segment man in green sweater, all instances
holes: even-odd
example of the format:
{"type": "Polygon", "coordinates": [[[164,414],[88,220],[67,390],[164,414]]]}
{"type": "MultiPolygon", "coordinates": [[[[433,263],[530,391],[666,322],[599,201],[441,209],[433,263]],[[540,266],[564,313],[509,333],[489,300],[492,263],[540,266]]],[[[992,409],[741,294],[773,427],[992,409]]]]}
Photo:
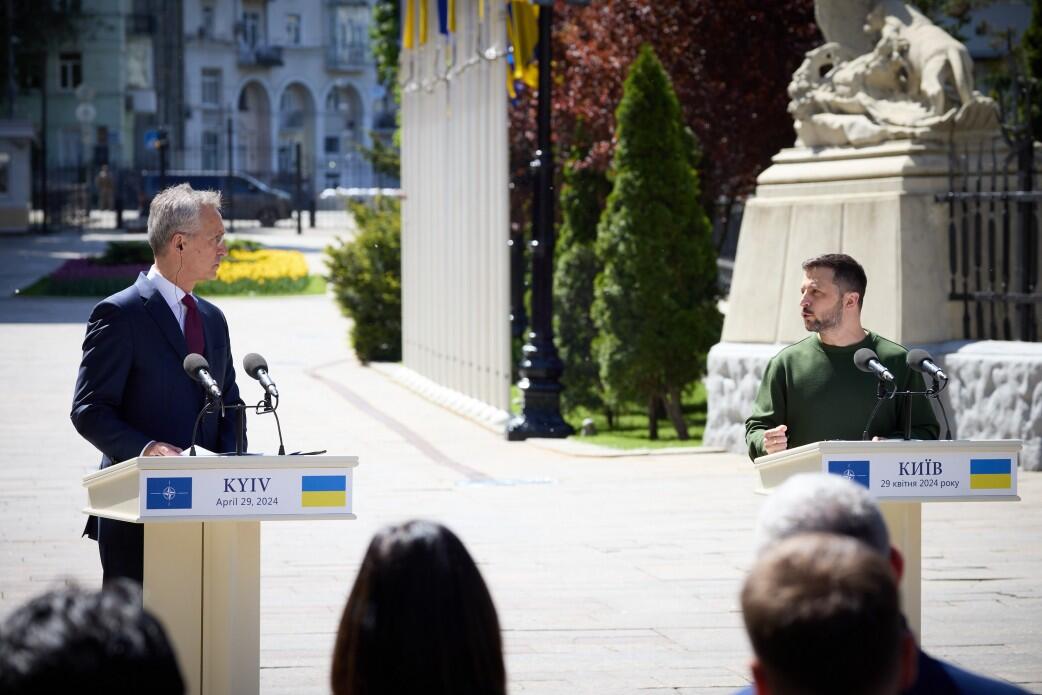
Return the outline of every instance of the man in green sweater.
{"type": "MultiPolygon", "coordinates": [[[[751,459],[822,440],[860,440],[876,401],[876,375],[860,371],[852,360],[857,349],[870,348],[895,378],[899,391],[923,391],[923,377],[906,366],[906,348],[862,328],[861,314],[867,281],[862,265],[846,254],[827,254],[805,261],[800,305],[805,328],[813,334],[781,351],[769,361],[746,428],[746,440],[751,459]]],[[[907,410],[911,406],[911,436],[915,439],[938,439],[939,427],[929,403],[923,398],[899,396],[882,402],[868,429],[869,437],[903,439],[907,410]]]]}

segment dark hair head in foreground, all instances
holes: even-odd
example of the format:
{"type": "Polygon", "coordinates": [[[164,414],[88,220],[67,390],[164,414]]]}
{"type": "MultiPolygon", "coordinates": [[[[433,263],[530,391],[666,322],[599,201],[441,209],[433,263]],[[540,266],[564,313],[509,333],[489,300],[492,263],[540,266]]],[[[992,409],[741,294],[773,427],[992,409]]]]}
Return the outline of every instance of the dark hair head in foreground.
{"type": "Polygon", "coordinates": [[[477,567],[459,539],[443,525],[424,521],[411,521],[404,524],[387,527],[377,533],[370,544],[341,619],[333,655],[332,686],[334,695],[501,695],[507,691],[498,618],[491,597],[477,567]]]}
{"type": "Polygon", "coordinates": [[[33,599],[10,615],[0,626],[0,694],[31,695],[70,692],[82,695],[101,694],[111,695],[148,693],[156,695],[181,695],[185,689],[173,650],[160,623],[143,609],[140,588],[131,580],[116,580],[97,593],[73,587],[51,591],[33,599]]]}
{"type": "Polygon", "coordinates": [[[872,695],[896,692],[914,676],[915,646],[906,630],[900,611],[896,581],[885,557],[860,541],[831,534],[806,534],[784,539],[763,553],[752,569],[740,594],[744,620],[756,657],[752,672],[758,685],[773,693],[872,695]]]}

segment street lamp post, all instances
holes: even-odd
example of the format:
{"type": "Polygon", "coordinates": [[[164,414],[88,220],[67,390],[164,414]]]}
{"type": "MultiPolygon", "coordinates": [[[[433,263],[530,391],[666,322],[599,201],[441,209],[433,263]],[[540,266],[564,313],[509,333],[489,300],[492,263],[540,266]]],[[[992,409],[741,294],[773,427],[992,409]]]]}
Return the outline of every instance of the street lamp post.
{"type": "Polygon", "coordinates": [[[574,433],[574,429],[565,422],[560,411],[561,375],[564,369],[553,341],[552,320],[552,296],[553,252],[555,243],[554,222],[554,163],[551,139],[551,87],[552,83],[551,50],[553,11],[553,0],[542,0],[539,4],[539,34],[538,47],[539,81],[537,121],[538,147],[531,165],[535,173],[536,185],[533,209],[533,238],[531,242],[532,272],[532,306],[531,327],[519,367],[520,379],[518,386],[522,393],[522,415],[512,418],[507,427],[507,439],[513,441],[531,438],[564,438],[574,433]]]}

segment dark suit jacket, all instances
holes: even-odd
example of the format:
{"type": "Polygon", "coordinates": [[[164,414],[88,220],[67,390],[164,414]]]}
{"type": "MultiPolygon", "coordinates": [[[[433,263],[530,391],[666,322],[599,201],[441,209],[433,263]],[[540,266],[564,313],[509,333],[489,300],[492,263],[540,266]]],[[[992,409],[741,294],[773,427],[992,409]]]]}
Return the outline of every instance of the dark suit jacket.
{"type": "MultiPolygon", "coordinates": [[[[150,441],[163,441],[186,449],[190,445],[194,422],[205,401],[202,387],[187,375],[181,364],[188,353],[185,338],[171,309],[153,283],[142,272],[134,285],[98,303],[90,314],[70,417],[78,432],[102,453],[101,468],[138,456],[150,441]]],[[[197,304],[204,324],[205,354],[212,375],[219,385],[226,405],[242,403],[235,380],[227,322],[221,310],[201,298],[197,304]]],[[[224,418],[215,412],[204,417],[196,443],[216,453],[235,451],[235,411],[227,410],[224,418]]],[[[97,539],[96,528],[88,524],[86,534],[97,539]]]]}
{"type": "MultiPolygon", "coordinates": [[[[911,688],[903,691],[902,695],[1027,695],[1027,691],[1006,682],[981,676],[964,670],[949,663],[933,658],[920,649],[918,655],[918,668],[917,679],[911,688]]],[[[754,695],[755,689],[752,685],[737,691],[736,695],[754,695]]]]}

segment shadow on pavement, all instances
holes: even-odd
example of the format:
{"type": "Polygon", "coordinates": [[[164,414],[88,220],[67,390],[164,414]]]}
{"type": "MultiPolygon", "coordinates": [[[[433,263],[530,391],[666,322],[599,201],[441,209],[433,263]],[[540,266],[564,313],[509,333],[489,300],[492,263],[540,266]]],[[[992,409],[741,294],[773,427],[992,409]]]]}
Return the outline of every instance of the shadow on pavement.
{"type": "Polygon", "coordinates": [[[7,297],[0,299],[0,324],[81,324],[85,327],[90,311],[101,298],[71,298],[7,297]]]}

